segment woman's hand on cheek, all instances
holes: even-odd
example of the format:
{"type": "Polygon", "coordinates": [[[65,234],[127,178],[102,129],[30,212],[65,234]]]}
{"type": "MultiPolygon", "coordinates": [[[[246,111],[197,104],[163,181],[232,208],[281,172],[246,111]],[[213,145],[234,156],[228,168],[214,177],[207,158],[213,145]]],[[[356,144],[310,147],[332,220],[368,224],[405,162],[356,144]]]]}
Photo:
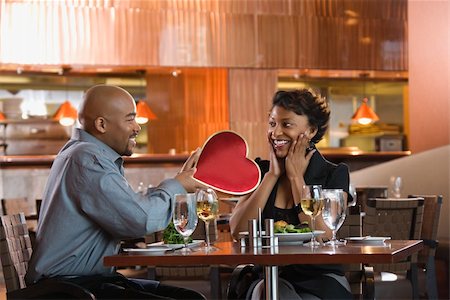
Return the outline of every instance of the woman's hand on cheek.
{"type": "Polygon", "coordinates": [[[310,159],[312,155],[312,151],[306,155],[306,149],[309,144],[309,142],[305,134],[301,133],[298,137],[293,143],[290,148],[286,160],[286,171],[288,178],[292,178],[303,177],[309,164],[310,159]]]}

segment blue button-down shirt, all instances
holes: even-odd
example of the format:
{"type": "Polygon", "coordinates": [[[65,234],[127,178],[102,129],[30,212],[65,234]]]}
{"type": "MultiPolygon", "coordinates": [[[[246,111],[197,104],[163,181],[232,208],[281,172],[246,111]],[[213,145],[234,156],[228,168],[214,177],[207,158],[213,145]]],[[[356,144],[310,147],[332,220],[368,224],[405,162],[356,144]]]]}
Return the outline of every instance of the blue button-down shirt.
{"type": "Polygon", "coordinates": [[[176,179],[169,179],[164,181],[144,198],[133,191],[123,174],[122,157],[110,147],[81,129],[75,129],[72,137],[62,149],[53,163],[44,193],[36,241],[26,277],[27,283],[31,283],[46,277],[65,276],[79,276],[111,273],[112,269],[103,267],[103,257],[118,253],[120,239],[136,238],[165,228],[169,222],[172,214],[174,194],[187,192],[176,179]]]}

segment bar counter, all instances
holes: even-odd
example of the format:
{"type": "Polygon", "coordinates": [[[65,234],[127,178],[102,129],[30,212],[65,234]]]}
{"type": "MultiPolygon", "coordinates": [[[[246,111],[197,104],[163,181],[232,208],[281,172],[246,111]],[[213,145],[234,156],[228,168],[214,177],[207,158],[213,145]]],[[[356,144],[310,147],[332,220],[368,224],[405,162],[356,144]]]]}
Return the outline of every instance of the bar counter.
{"type": "MultiPolygon", "coordinates": [[[[343,162],[349,165],[350,171],[354,171],[366,167],[394,159],[410,155],[411,151],[381,152],[366,152],[358,150],[342,150],[338,148],[335,150],[328,148],[320,151],[327,159],[335,163],[343,162]]],[[[124,157],[126,167],[138,167],[154,165],[181,165],[188,158],[188,154],[177,154],[173,155],[165,154],[134,154],[130,157],[124,157]]],[[[23,156],[0,156],[0,169],[8,168],[33,167],[50,168],[56,155],[25,155],[23,156]]]]}

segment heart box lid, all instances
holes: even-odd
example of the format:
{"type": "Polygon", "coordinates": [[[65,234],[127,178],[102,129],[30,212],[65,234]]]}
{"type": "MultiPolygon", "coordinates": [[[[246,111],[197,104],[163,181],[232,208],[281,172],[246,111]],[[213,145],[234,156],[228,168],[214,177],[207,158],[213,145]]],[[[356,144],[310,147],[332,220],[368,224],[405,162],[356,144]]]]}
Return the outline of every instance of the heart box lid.
{"type": "Polygon", "coordinates": [[[248,145],[244,138],[235,132],[231,131],[220,131],[210,136],[203,146],[196,166],[197,170],[193,177],[199,182],[214,189],[228,194],[237,195],[243,195],[251,192],[257,188],[261,178],[261,172],[258,165],[253,160],[248,158],[248,145]]]}

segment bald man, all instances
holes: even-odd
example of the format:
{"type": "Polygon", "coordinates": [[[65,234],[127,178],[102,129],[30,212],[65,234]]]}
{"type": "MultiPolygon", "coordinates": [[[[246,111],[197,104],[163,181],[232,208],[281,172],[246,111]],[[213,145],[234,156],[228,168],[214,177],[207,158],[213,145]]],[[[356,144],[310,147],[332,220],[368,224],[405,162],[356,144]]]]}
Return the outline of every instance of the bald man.
{"type": "Polygon", "coordinates": [[[173,179],[164,180],[159,186],[151,190],[144,199],[134,192],[124,176],[122,156],[131,155],[136,144],[136,137],[141,128],[135,121],[136,107],[133,97],[125,90],[119,87],[106,85],[97,85],[87,90],[84,96],[79,115],[80,128],[75,128],[72,137],[57,155],[52,166],[44,193],[37,232],[36,241],[26,277],[27,285],[49,277],[60,277],[71,280],[88,288],[100,299],[142,297],[141,293],[150,299],[162,299],[158,296],[182,299],[204,299],[201,295],[193,291],[162,285],[154,281],[139,281],[127,279],[112,270],[103,266],[103,256],[118,254],[120,240],[136,238],[165,229],[171,219],[175,194],[195,191],[199,185],[192,177],[195,171],[194,166],[198,156],[197,151],[187,160],[179,174],[173,179]]]}

